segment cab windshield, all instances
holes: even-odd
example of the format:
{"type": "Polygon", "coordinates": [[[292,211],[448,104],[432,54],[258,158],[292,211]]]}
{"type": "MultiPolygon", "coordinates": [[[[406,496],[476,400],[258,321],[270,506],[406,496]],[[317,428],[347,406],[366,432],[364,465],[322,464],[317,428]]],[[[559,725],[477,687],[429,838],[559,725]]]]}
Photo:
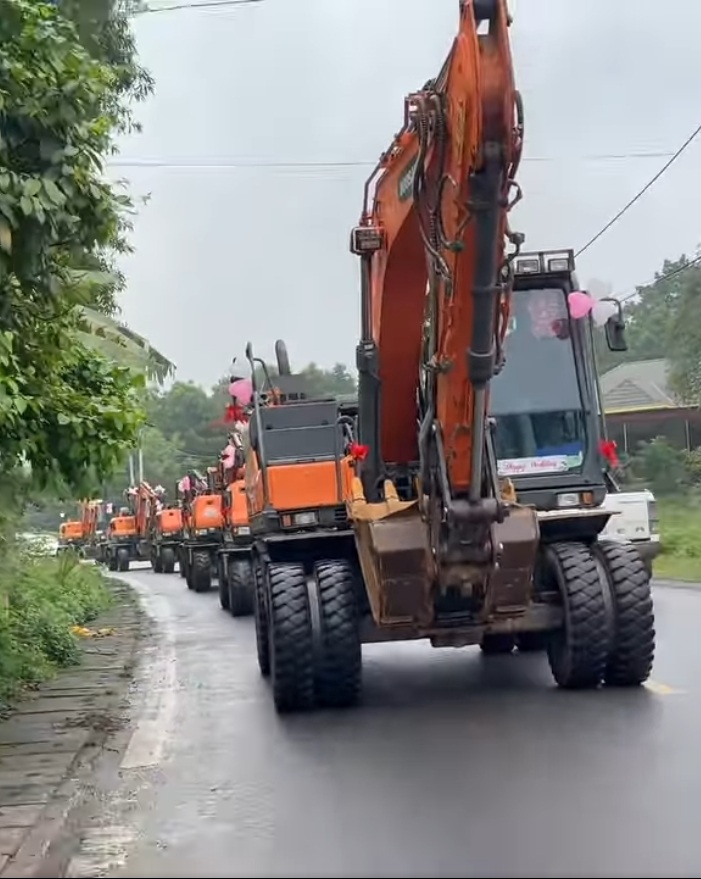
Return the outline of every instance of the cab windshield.
{"type": "Polygon", "coordinates": [[[490,412],[496,421],[496,448],[500,475],[511,476],[570,471],[581,468],[584,455],[585,430],[579,386],[570,334],[570,325],[565,291],[557,288],[516,291],[513,296],[510,322],[505,343],[506,365],[490,385],[490,412]]]}

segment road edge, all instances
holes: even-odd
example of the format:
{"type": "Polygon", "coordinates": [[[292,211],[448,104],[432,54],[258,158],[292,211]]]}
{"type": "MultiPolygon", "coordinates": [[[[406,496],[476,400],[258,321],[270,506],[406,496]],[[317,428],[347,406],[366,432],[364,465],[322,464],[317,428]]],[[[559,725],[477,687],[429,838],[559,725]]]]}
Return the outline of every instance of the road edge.
{"type": "MultiPolygon", "coordinates": [[[[95,772],[100,761],[122,756],[126,751],[136,728],[129,693],[138,671],[141,648],[151,631],[151,619],[146,612],[138,590],[122,578],[111,576],[107,579],[129,596],[129,600],[136,612],[130,647],[124,654],[125,688],[125,725],[119,730],[93,730],[88,740],[77,753],[67,772],[67,776],[53,792],[36,823],[31,828],[15,853],[0,872],[3,879],[46,879],[63,875],[63,871],[57,868],[59,863],[65,867],[71,858],[66,849],[75,817],[94,793],[89,779],[95,772]]],[[[108,582],[108,588],[118,590],[108,582]]]]}

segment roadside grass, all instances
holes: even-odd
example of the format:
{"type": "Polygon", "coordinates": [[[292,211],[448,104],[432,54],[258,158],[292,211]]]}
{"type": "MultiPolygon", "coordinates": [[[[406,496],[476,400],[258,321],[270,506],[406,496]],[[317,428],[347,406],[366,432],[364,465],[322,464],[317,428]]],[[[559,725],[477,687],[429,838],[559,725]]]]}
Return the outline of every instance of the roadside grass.
{"type": "Polygon", "coordinates": [[[661,538],[661,552],[654,564],[655,576],[662,579],[670,579],[695,582],[701,582],[701,501],[697,497],[659,500],[658,504],[661,538]]]}
{"type": "Polygon", "coordinates": [[[4,559],[0,572],[0,710],[4,709],[27,688],[31,688],[52,675],[59,668],[77,664],[81,655],[77,639],[70,629],[89,622],[110,605],[111,597],[101,573],[96,567],[81,564],[73,554],[65,554],[58,558],[48,556],[20,543],[4,559]]]}

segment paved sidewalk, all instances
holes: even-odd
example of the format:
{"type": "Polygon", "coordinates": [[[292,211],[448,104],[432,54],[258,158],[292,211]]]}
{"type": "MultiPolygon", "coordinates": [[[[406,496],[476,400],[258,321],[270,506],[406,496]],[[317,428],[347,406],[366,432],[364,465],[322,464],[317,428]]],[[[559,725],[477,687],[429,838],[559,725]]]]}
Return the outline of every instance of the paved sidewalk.
{"type": "Polygon", "coordinates": [[[7,879],[39,875],[53,844],[59,839],[69,817],[88,791],[91,768],[112,742],[112,736],[127,726],[127,698],[136,663],[139,641],[146,630],[146,618],[126,584],[114,583],[114,607],[91,625],[89,630],[111,629],[110,634],[82,639],[84,657],[81,665],[65,670],[19,704],[10,718],[0,723],[0,878],[7,879]]]}

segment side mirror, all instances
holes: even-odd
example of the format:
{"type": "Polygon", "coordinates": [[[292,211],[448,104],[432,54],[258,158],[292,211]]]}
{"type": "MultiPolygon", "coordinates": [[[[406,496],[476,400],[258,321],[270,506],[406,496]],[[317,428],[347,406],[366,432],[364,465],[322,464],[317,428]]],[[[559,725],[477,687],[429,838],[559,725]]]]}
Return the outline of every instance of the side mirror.
{"type": "Polygon", "coordinates": [[[625,322],[620,315],[614,315],[605,323],[605,334],[608,347],[611,352],[626,352],[628,348],[625,332],[625,322]]]}

